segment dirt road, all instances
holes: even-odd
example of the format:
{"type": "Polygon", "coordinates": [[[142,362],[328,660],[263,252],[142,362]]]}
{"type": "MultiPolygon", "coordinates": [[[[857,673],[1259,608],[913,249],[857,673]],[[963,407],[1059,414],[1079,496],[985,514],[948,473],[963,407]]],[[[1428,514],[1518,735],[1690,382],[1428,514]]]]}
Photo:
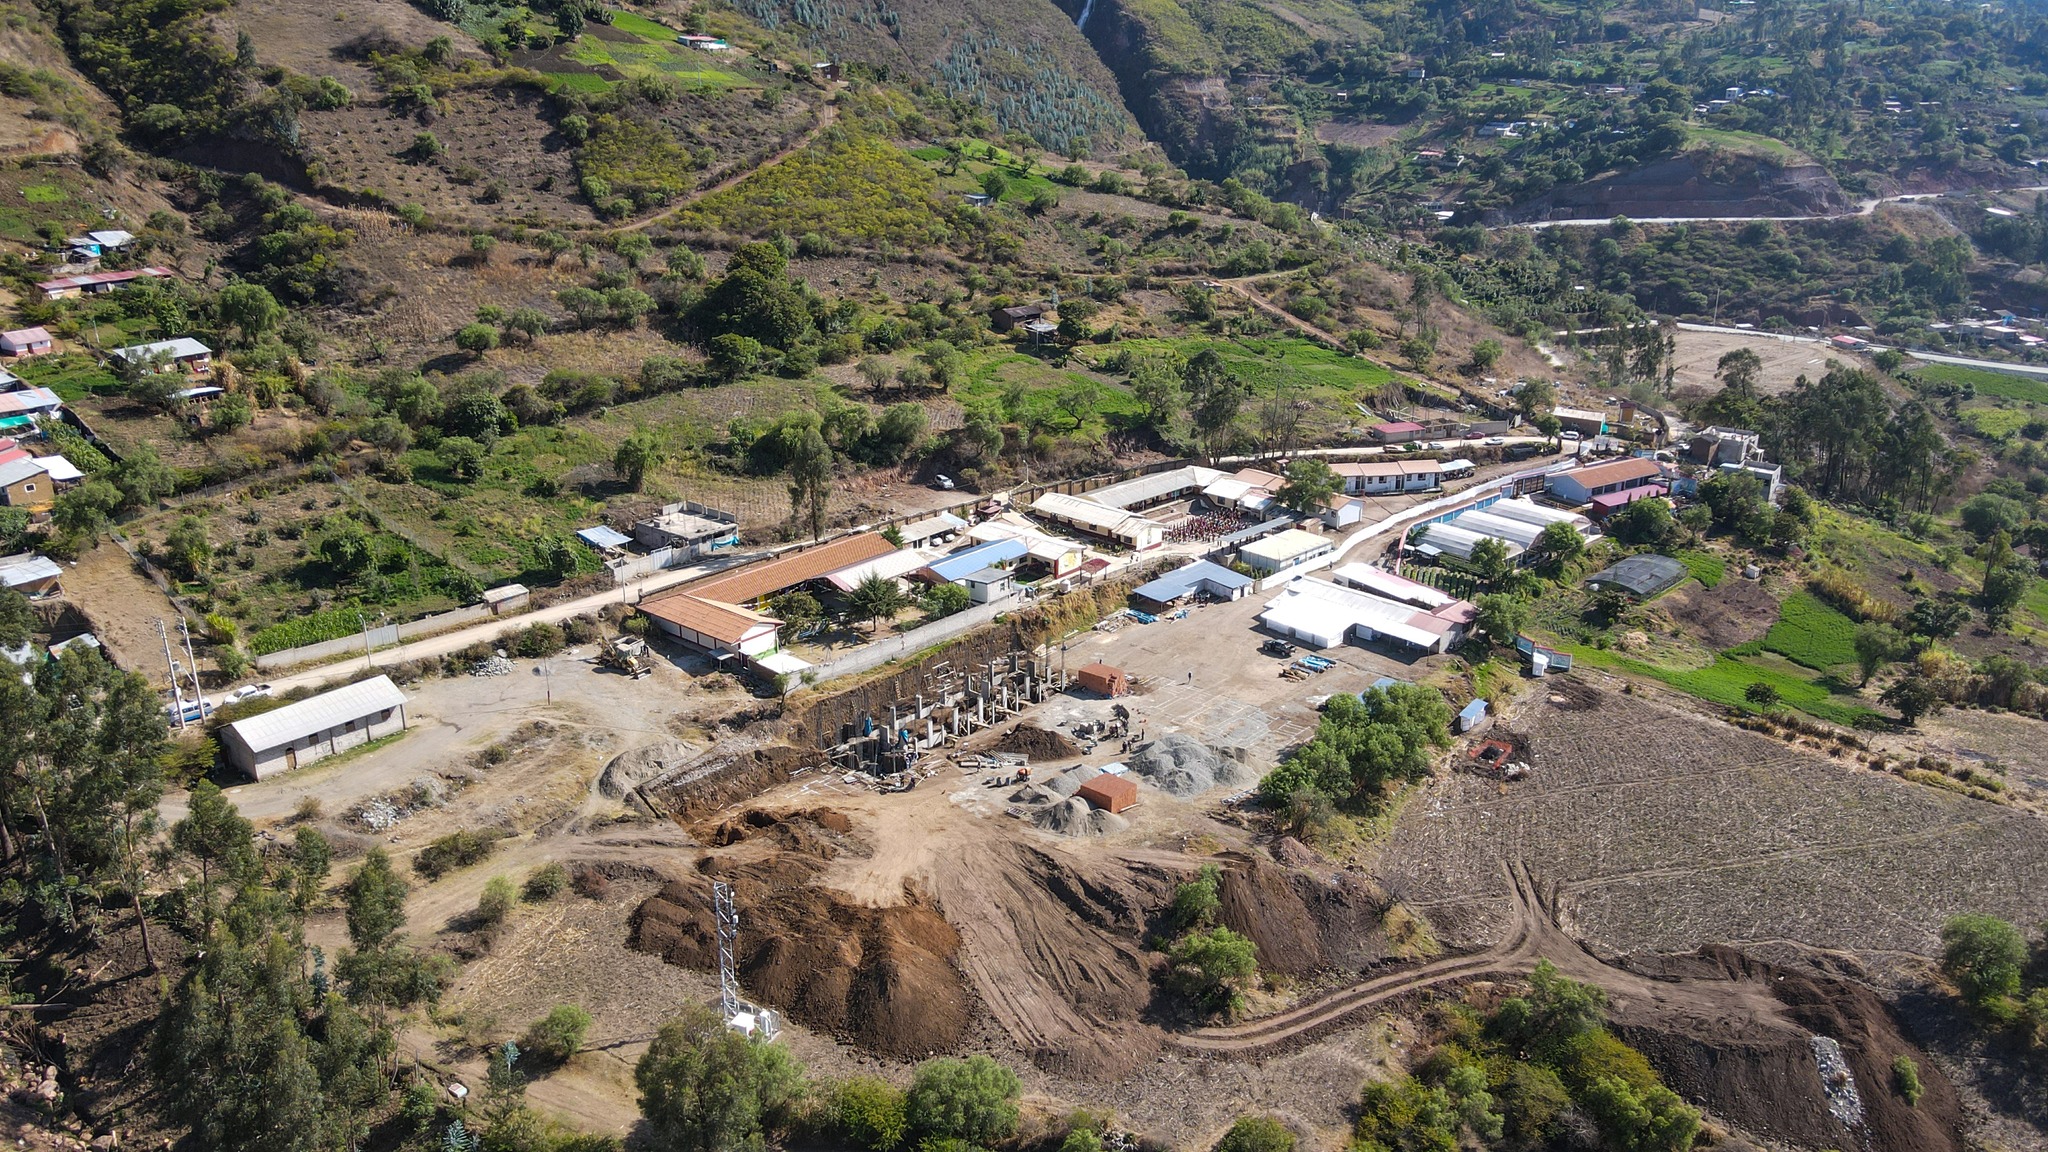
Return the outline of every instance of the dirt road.
{"type": "Polygon", "coordinates": [[[616,232],[637,232],[668,219],[679,209],[697,200],[728,189],[747,177],[781,163],[816,140],[825,130],[836,122],[838,111],[835,92],[821,108],[818,122],[791,144],[754,165],[737,167],[734,172],[716,183],[693,191],[679,203],[667,205],[657,214],[612,230],[616,232]]]}

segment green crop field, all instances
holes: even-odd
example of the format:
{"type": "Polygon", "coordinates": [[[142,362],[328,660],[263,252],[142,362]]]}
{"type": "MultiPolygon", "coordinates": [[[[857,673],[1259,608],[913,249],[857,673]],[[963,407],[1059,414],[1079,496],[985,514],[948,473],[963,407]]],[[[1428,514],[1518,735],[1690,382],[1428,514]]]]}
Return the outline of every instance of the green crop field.
{"type": "Polygon", "coordinates": [[[21,189],[22,196],[28,203],[45,205],[62,203],[70,199],[69,194],[61,187],[51,184],[29,184],[21,189]]]}
{"type": "Polygon", "coordinates": [[[546,72],[545,76],[558,87],[574,92],[586,94],[600,94],[609,90],[613,85],[602,76],[592,72],[546,72]]]}
{"type": "Polygon", "coordinates": [[[1713,663],[1703,668],[1676,668],[1642,661],[1588,646],[1565,645],[1575,658],[1590,665],[1645,675],[1689,695],[1730,708],[1753,709],[1744,696],[1751,683],[1766,683],[1776,690],[1782,705],[1833,723],[1848,725],[1878,714],[1854,701],[1852,697],[1831,691],[1827,685],[1803,677],[1796,665],[1777,666],[1773,657],[1740,658],[1726,654],[1718,655],[1713,663]]]}
{"type": "Polygon", "coordinates": [[[1854,636],[1856,625],[1851,618],[1807,592],[1801,591],[1789,596],[1781,606],[1781,616],[1760,641],[1761,650],[1777,653],[1800,665],[1820,671],[1855,662],[1854,636]]]}
{"type": "Polygon", "coordinates": [[[1934,363],[1916,363],[1909,368],[1910,375],[1924,382],[1957,386],[1969,385],[1979,394],[2039,404],[2048,404],[2048,379],[1957,365],[1934,363]]]}
{"type": "Polygon", "coordinates": [[[970,361],[969,380],[955,389],[963,403],[1002,399],[1020,389],[1009,417],[1024,425],[1041,427],[1060,434],[1100,437],[1112,427],[1134,423],[1144,415],[1143,405],[1125,389],[1099,381],[1086,373],[1061,368],[1028,354],[998,351],[970,361]],[[1092,402],[1083,407],[1073,399],[1093,387],[1092,402]]]}
{"type": "Polygon", "coordinates": [[[1682,553],[1675,557],[1702,586],[1711,590],[1726,577],[1726,564],[1722,557],[1713,553],[1695,550],[1682,553]]]}
{"type": "Polygon", "coordinates": [[[1989,439],[2007,439],[2018,433],[2029,421],[2037,418],[2035,414],[2018,408],[1968,408],[1959,415],[1963,422],[1979,435],[1989,439]]]}

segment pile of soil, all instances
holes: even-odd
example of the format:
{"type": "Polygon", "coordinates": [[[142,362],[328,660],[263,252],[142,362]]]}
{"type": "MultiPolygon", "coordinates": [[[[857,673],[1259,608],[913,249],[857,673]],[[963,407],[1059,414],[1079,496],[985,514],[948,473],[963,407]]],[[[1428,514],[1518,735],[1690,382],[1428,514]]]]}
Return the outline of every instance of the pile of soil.
{"type": "Polygon", "coordinates": [[[1256,770],[1182,733],[1169,733],[1145,745],[1130,761],[1132,768],[1149,783],[1173,796],[1184,798],[1195,796],[1217,787],[1248,787],[1259,779],[1256,770]]]}
{"type": "Polygon", "coordinates": [[[771,836],[783,850],[802,852],[826,861],[838,855],[842,843],[853,828],[850,818],[844,813],[828,808],[814,808],[779,814],[760,809],[751,809],[719,824],[709,837],[711,843],[720,847],[771,836]]]}
{"type": "Polygon", "coordinates": [[[1751,1027],[1741,1019],[1675,1021],[1624,1014],[1615,1027],[1624,1040],[1645,1053],[1674,1090],[1751,1133],[1819,1148],[1863,1146],[1873,1152],[1961,1152],[1964,1120],[1956,1089],[1933,1061],[1906,1039],[1887,1004],[1852,973],[1834,970],[1819,962],[1797,966],[1772,965],[1723,946],[1707,946],[1694,955],[1665,959],[1655,965],[1658,977],[1756,982],[1786,1006],[1788,1018],[1803,1032],[1837,1040],[1847,1058],[1865,1112],[1861,1130],[1852,1134],[1831,1114],[1809,1036],[1751,1027]],[[1893,1090],[1892,1062],[1903,1054],[1917,1063],[1924,1092],[1917,1105],[1910,1106],[1893,1090]]]}
{"type": "Polygon", "coordinates": [[[601,795],[611,800],[624,800],[628,794],[665,772],[685,765],[694,751],[677,740],[663,740],[649,746],[621,753],[606,764],[597,781],[597,788],[601,795]]]}
{"type": "Polygon", "coordinates": [[[1778,618],[1780,605],[1761,582],[1741,578],[1738,571],[1732,569],[1712,590],[1689,581],[1658,600],[1656,605],[1686,631],[1707,646],[1717,649],[1727,648],[1761,638],[1778,618]]]}
{"type": "Polygon", "coordinates": [[[988,749],[993,752],[1025,755],[1031,762],[1073,759],[1082,756],[1081,748],[1064,735],[1039,727],[1020,724],[998,738],[988,749]]]}
{"type": "Polygon", "coordinates": [[[681,966],[716,971],[717,952],[710,879],[732,883],[743,925],[735,959],[745,993],[814,1029],[831,1033],[878,1055],[914,1060],[957,1046],[968,1022],[968,997],[954,962],[961,938],[931,902],[913,893],[904,904],[880,909],[853,904],[831,889],[810,884],[822,865],[814,857],[786,852],[742,863],[713,859],[706,862],[708,875],[670,883],[633,913],[630,946],[681,966]]]}
{"type": "Polygon", "coordinates": [[[821,751],[772,745],[741,752],[715,751],[686,764],[664,770],[641,785],[638,792],[655,812],[683,822],[702,820],[730,806],[787,782],[802,770],[823,766],[827,761],[821,751]]]}
{"type": "Polygon", "coordinates": [[[1328,878],[1251,857],[1233,857],[1223,869],[1218,891],[1220,920],[1228,927],[1254,940],[1263,971],[1296,977],[1326,971],[1358,971],[1383,960],[1392,952],[1381,921],[1392,900],[1363,875],[1340,871],[1328,878]]]}
{"type": "Polygon", "coordinates": [[[1128,822],[1124,817],[1096,808],[1084,799],[1075,797],[1050,804],[1034,816],[1032,824],[1040,830],[1067,837],[1102,835],[1128,828],[1128,822]]]}

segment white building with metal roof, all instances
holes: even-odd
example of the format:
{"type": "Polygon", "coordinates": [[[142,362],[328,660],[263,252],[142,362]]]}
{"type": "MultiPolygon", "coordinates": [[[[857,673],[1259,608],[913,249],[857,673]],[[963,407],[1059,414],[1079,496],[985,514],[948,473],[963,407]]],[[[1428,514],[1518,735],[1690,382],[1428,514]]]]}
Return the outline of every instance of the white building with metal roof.
{"type": "Polygon", "coordinates": [[[382,675],[225,725],[220,731],[221,747],[228,762],[256,780],[287,771],[405,729],[406,696],[387,676],[382,675]]]}

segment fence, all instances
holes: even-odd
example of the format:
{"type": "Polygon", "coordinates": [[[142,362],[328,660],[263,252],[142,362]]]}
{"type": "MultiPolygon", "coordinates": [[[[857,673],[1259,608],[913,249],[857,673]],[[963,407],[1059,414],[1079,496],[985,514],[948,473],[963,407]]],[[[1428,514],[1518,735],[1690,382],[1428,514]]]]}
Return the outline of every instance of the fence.
{"type": "Polygon", "coordinates": [[[908,654],[922,650],[989,623],[1020,605],[1015,595],[1003,600],[978,605],[904,633],[876,641],[839,659],[812,668],[801,674],[806,687],[819,685],[834,679],[866,671],[908,654]]]}
{"type": "Polygon", "coordinates": [[[348,636],[254,657],[254,663],[259,669],[272,670],[325,661],[362,652],[374,651],[456,627],[490,619],[493,615],[486,605],[472,605],[401,624],[380,626],[348,636]]]}

